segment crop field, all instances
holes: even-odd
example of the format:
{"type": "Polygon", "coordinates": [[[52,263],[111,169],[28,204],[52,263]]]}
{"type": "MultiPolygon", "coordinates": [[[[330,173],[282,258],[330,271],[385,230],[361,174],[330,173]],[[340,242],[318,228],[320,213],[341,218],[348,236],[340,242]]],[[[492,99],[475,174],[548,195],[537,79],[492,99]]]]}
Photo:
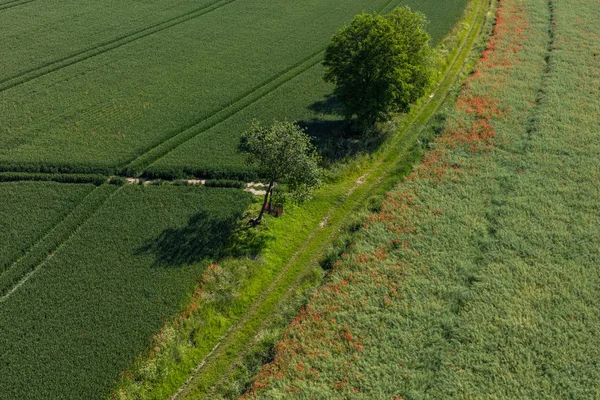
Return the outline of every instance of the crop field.
{"type": "MultiPolygon", "coordinates": [[[[0,275],[1,296],[0,301],[0,361],[3,372],[0,376],[0,392],[3,398],[69,398],[74,392],[83,398],[96,398],[109,391],[120,370],[126,369],[134,357],[145,350],[150,336],[161,328],[163,321],[181,310],[185,300],[208,264],[218,256],[218,250],[250,202],[250,195],[234,189],[184,187],[100,186],[94,191],[105,191],[104,202],[77,230],[76,234],[65,241],[28,276],[29,269],[21,271],[21,280],[7,281],[7,274],[0,275]]],[[[29,187],[14,189],[22,192],[31,191],[29,187]]],[[[45,207],[28,204],[33,209],[45,207]]]]}
{"type": "MultiPolygon", "coordinates": [[[[146,167],[185,143],[197,138],[180,151],[188,154],[211,149],[186,167],[207,177],[232,176],[247,179],[255,177],[236,153],[237,139],[248,124],[248,118],[236,118],[237,124],[230,124],[228,119],[318,64],[330,36],[353,16],[363,10],[388,10],[399,3],[408,4],[430,16],[433,39],[438,40],[450,29],[462,12],[466,0],[445,0],[442,8],[439,1],[429,0],[403,2],[385,0],[307,1],[293,2],[260,0],[204,2],[177,2],[167,7],[165,2],[152,2],[140,14],[128,1],[116,6],[116,17],[106,11],[113,4],[92,2],[83,6],[70,2],[36,0],[0,11],[0,18],[11,57],[6,57],[0,78],[0,139],[5,144],[0,150],[0,169],[9,171],[116,172],[139,173],[146,167]],[[86,20],[91,15],[100,16],[89,28],[86,20]],[[30,29],[32,12],[38,25],[30,29]],[[145,14],[151,15],[145,24],[140,21],[145,14]],[[127,10],[136,16],[129,22],[127,10]],[[75,23],[63,23],[67,17],[75,23]],[[216,126],[226,121],[227,127],[216,126]],[[74,35],[76,40],[64,40],[74,35]]],[[[298,98],[285,98],[289,113],[277,117],[295,119],[308,117],[305,108],[320,100],[325,86],[317,74],[310,72],[315,90],[298,98]]],[[[158,163],[168,171],[181,166],[174,156],[158,163]]],[[[268,109],[268,98],[257,107],[268,109]]],[[[269,112],[256,117],[271,118],[269,112]]]]}
{"type": "Polygon", "coordinates": [[[600,242],[600,132],[597,119],[600,109],[600,4],[596,1],[562,0],[500,0],[494,33],[473,75],[466,82],[442,135],[431,143],[422,163],[409,177],[386,196],[379,212],[370,216],[348,250],[335,265],[328,280],[288,328],[283,340],[277,346],[274,362],[264,367],[247,398],[275,399],[291,397],[307,398],[408,399],[431,398],[599,398],[600,392],[598,362],[600,345],[599,288],[600,242]]]}
{"type": "Polygon", "coordinates": [[[29,248],[42,238],[47,232],[70,212],[94,187],[90,185],[62,185],[54,183],[0,183],[0,239],[0,275],[29,248]]]}
{"type": "MultiPolygon", "coordinates": [[[[285,258],[275,252],[248,259],[227,253],[234,232],[254,198],[242,190],[158,182],[154,184],[123,184],[110,176],[158,178],[194,177],[254,180],[258,178],[237,150],[240,135],[254,118],[267,123],[276,118],[298,120],[319,143],[331,140],[340,120],[328,102],[333,87],[323,82],[322,57],[330,37],[360,11],[388,11],[401,4],[426,13],[434,45],[440,41],[461,18],[468,0],[301,0],[187,0],[115,1],[0,0],[0,47],[4,55],[0,58],[0,366],[0,399],[106,398],[136,361],[152,354],[152,342],[167,322],[187,311],[207,270],[225,256],[231,265],[245,264],[240,273],[258,265],[275,281],[281,266],[305,240],[296,232],[286,231],[285,258]]],[[[250,307],[255,297],[231,298],[231,304],[223,305],[224,315],[213,315],[211,321],[223,332],[250,307]]],[[[323,213],[346,190],[345,183],[333,194],[317,199],[318,211],[323,213]]],[[[197,351],[212,347],[212,326],[200,326],[194,339],[207,341],[197,351]]],[[[306,209],[291,217],[303,235],[311,233],[306,209]]],[[[260,295],[260,276],[247,273],[254,281],[234,284],[260,295]]],[[[158,397],[183,383],[178,381],[164,384],[158,397]]]]}

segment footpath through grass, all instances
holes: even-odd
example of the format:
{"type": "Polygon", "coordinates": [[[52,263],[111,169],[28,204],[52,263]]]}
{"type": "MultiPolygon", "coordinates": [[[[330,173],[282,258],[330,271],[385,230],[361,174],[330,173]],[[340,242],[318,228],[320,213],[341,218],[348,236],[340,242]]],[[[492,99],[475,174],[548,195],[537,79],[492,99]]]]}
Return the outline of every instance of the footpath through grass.
{"type": "Polygon", "coordinates": [[[421,165],[401,184],[387,194],[380,211],[369,218],[322,287],[288,328],[283,340],[276,347],[274,362],[263,369],[247,398],[347,399],[500,398],[596,398],[600,396],[600,373],[596,364],[600,356],[599,269],[600,261],[600,139],[596,117],[600,111],[599,87],[600,11],[597,2],[573,0],[501,0],[493,37],[473,76],[466,83],[444,133],[432,143],[421,165]]]}
{"type": "MultiPolygon", "coordinates": [[[[243,361],[255,348],[265,345],[258,339],[270,336],[277,337],[279,327],[274,322],[290,302],[296,292],[301,292],[321,280],[319,262],[340,232],[348,225],[349,217],[364,209],[367,198],[388,188],[389,181],[395,182],[400,174],[405,172],[418,153],[413,146],[423,126],[443,103],[450,89],[454,87],[484,22],[488,3],[474,0],[464,22],[457,27],[446,47],[450,52],[441,82],[432,99],[427,99],[402,121],[400,132],[377,153],[346,169],[344,175],[317,193],[313,200],[299,208],[291,208],[281,219],[267,219],[264,233],[241,228],[230,244],[233,249],[237,243],[255,243],[258,248],[264,247],[261,258],[240,261],[226,260],[215,266],[205,275],[188,309],[173,323],[166,326],[156,338],[153,345],[155,350],[150,357],[143,357],[131,371],[124,374],[120,387],[114,394],[114,398],[169,398],[192,373],[193,379],[183,387],[180,398],[230,398],[240,394],[255,371],[244,371],[243,361]]],[[[256,255],[252,248],[236,249],[251,257],[256,255]]]]}

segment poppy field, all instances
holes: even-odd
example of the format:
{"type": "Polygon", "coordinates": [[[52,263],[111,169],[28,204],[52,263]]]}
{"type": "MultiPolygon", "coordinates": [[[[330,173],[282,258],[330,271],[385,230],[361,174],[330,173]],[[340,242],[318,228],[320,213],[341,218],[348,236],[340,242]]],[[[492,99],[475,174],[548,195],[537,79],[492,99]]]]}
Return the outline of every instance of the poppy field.
{"type": "Polygon", "coordinates": [[[429,144],[422,163],[404,181],[387,194],[378,212],[368,217],[322,287],[291,324],[275,350],[274,361],[264,367],[246,398],[275,399],[292,397],[305,398],[407,399],[440,398],[594,398],[600,395],[598,360],[600,321],[599,315],[600,215],[599,203],[600,139],[597,117],[600,111],[600,8],[596,0],[499,0],[496,23],[486,51],[462,89],[442,134],[429,144]]]}

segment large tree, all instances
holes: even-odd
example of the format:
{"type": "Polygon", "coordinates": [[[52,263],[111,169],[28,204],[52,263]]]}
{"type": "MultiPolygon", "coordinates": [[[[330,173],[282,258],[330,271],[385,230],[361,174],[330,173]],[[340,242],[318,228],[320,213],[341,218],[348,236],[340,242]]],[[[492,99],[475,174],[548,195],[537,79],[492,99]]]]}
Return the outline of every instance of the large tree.
{"type": "Polygon", "coordinates": [[[248,154],[248,163],[257,165],[261,174],[268,182],[268,186],[260,213],[254,222],[260,223],[270,196],[272,201],[273,190],[276,183],[285,183],[293,200],[301,201],[309,196],[313,189],[320,184],[321,171],[318,165],[319,159],[315,149],[308,136],[301,127],[294,122],[276,122],[270,127],[263,126],[258,121],[254,121],[248,130],[243,133],[240,148],[248,154]]]}
{"type": "Polygon", "coordinates": [[[361,130],[370,129],[377,122],[388,120],[393,112],[407,112],[411,104],[423,95],[431,77],[430,59],[431,51],[429,45],[430,38],[425,29],[427,22],[424,14],[412,12],[408,7],[400,7],[385,15],[364,13],[356,16],[350,24],[339,31],[333,38],[326,51],[324,63],[326,70],[325,80],[336,85],[335,92],[344,110],[347,120],[355,122],[361,130]]]}

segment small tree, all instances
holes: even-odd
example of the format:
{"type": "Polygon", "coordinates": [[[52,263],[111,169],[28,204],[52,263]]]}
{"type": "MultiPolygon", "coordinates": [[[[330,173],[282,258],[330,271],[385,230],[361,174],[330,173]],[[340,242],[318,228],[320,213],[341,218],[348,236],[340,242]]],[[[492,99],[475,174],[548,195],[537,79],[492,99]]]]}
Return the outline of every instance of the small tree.
{"type": "Polygon", "coordinates": [[[260,172],[268,181],[268,186],[260,213],[253,223],[260,223],[270,196],[272,200],[273,189],[276,183],[283,182],[288,186],[289,193],[294,200],[301,201],[307,198],[315,187],[320,184],[321,171],[318,165],[319,158],[308,136],[301,127],[294,122],[276,122],[270,127],[263,126],[258,122],[254,120],[249,129],[243,134],[240,148],[248,154],[248,163],[258,165],[260,172]]]}
{"type": "Polygon", "coordinates": [[[423,95],[431,77],[429,37],[425,29],[427,23],[424,14],[412,12],[408,7],[400,7],[386,15],[364,13],[356,16],[349,26],[342,28],[333,38],[326,51],[324,63],[326,70],[325,80],[336,85],[335,92],[344,110],[346,119],[357,123],[361,130],[371,129],[377,122],[388,120],[393,112],[407,112],[411,104],[423,95]]]}

